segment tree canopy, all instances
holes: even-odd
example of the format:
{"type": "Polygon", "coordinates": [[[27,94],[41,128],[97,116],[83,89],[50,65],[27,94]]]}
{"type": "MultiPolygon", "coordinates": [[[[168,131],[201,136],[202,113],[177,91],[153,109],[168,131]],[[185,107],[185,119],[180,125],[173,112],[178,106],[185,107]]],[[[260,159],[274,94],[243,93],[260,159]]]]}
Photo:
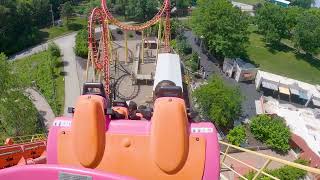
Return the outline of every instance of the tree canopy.
{"type": "Polygon", "coordinates": [[[316,0],[293,0],[291,4],[291,5],[300,7],[305,8],[310,8],[313,3],[314,5],[315,1],[316,0]]]}
{"type": "Polygon", "coordinates": [[[75,53],[76,55],[81,57],[86,58],[88,57],[88,32],[85,28],[84,30],[79,31],[77,35],[76,36],[75,53]]]}
{"type": "Polygon", "coordinates": [[[259,140],[265,143],[269,146],[275,150],[282,152],[288,152],[290,148],[289,141],[291,137],[290,129],[287,127],[283,119],[277,116],[273,117],[271,117],[267,115],[261,115],[252,118],[250,124],[250,128],[253,135],[259,140]]]}
{"type": "Polygon", "coordinates": [[[320,11],[316,9],[311,9],[306,11],[305,11],[298,16],[297,20],[297,24],[294,29],[294,38],[295,46],[302,49],[303,50],[310,53],[314,53],[320,46],[320,11]]]}
{"type": "Polygon", "coordinates": [[[72,5],[70,1],[69,1],[65,2],[65,3],[61,5],[61,17],[65,20],[65,24],[68,25],[69,20],[73,13],[73,9],[72,5]]]}
{"type": "Polygon", "coordinates": [[[7,61],[6,56],[2,53],[0,56],[0,87],[1,91],[0,96],[0,140],[2,140],[6,137],[13,136],[29,134],[33,134],[39,132],[43,132],[43,128],[42,124],[38,120],[38,113],[37,111],[29,99],[24,95],[22,86],[19,83],[18,79],[12,71],[11,66],[7,61]]]}
{"type": "Polygon", "coordinates": [[[66,0],[7,0],[3,1],[0,1],[0,52],[4,52],[8,55],[12,54],[34,44],[39,43],[41,35],[38,29],[52,24],[52,16],[50,10],[50,4],[52,4],[53,12],[55,18],[58,18],[60,9],[59,8],[60,4],[66,2],[70,2],[66,0]]]}
{"type": "Polygon", "coordinates": [[[256,21],[259,28],[259,30],[264,36],[266,42],[271,44],[272,45],[279,45],[282,38],[288,36],[288,30],[286,20],[285,9],[277,5],[272,4],[270,3],[266,3],[263,7],[259,8],[257,12],[257,21],[256,21]]]}
{"type": "Polygon", "coordinates": [[[236,88],[226,85],[221,78],[217,76],[213,76],[213,77],[209,79],[208,84],[203,85],[194,91],[193,96],[195,97],[196,101],[199,105],[203,114],[207,116],[214,122],[218,125],[226,127],[229,127],[233,125],[234,120],[238,119],[241,114],[241,103],[243,98],[238,88],[236,88]]]}
{"type": "Polygon", "coordinates": [[[227,136],[228,141],[232,144],[238,146],[239,146],[243,143],[245,142],[246,138],[246,132],[244,126],[240,125],[235,127],[231,130],[230,130],[227,136]]]}
{"type": "Polygon", "coordinates": [[[200,0],[196,3],[198,4],[197,8],[193,11],[192,16],[192,20],[191,22],[193,31],[199,36],[203,36],[206,43],[210,51],[220,57],[237,57],[243,54],[246,44],[248,41],[248,16],[239,9],[232,6],[230,2],[226,0],[200,0]]]}

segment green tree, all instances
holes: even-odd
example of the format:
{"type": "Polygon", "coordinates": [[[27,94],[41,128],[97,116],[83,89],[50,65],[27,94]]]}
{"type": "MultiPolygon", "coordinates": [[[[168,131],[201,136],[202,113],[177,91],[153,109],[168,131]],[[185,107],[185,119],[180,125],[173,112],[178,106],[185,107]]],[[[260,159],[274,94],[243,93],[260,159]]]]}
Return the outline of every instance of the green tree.
{"type": "Polygon", "coordinates": [[[187,58],[187,59],[185,63],[187,67],[188,66],[191,70],[192,72],[196,72],[198,70],[199,64],[198,65],[199,61],[199,57],[198,53],[194,52],[187,58]]]}
{"type": "Polygon", "coordinates": [[[30,11],[32,18],[33,24],[37,26],[43,26],[48,25],[52,21],[51,17],[50,8],[50,4],[49,0],[31,0],[30,3],[30,11]]]}
{"type": "Polygon", "coordinates": [[[315,1],[316,0],[293,0],[291,4],[291,5],[300,7],[305,8],[310,8],[313,3],[314,5],[315,1]]]}
{"type": "Polygon", "coordinates": [[[38,118],[38,113],[37,111],[29,99],[23,93],[23,89],[14,73],[12,73],[11,64],[8,63],[6,56],[2,53],[0,56],[0,86],[1,90],[0,97],[0,138],[4,138],[10,136],[33,134],[44,131],[43,127],[38,118]]]}
{"type": "Polygon", "coordinates": [[[187,9],[191,4],[191,0],[176,0],[176,5],[177,9],[187,9]]]}
{"type": "Polygon", "coordinates": [[[248,42],[248,16],[239,9],[238,8],[234,8],[230,2],[226,0],[199,0],[197,8],[193,11],[191,23],[193,31],[199,36],[203,36],[210,51],[220,58],[227,57],[237,57],[242,55],[245,51],[245,47],[248,42]]]}
{"type": "Polygon", "coordinates": [[[75,50],[76,55],[81,57],[86,58],[88,57],[88,33],[86,29],[82,29],[84,30],[79,31],[76,37],[76,41],[75,50]]]}
{"type": "Polygon", "coordinates": [[[291,137],[290,129],[287,127],[283,119],[277,116],[275,117],[271,117],[267,115],[261,115],[252,118],[250,124],[250,129],[253,135],[259,140],[265,143],[269,146],[275,150],[282,152],[288,152],[290,148],[289,141],[291,137]]]}
{"type": "Polygon", "coordinates": [[[266,42],[271,44],[275,46],[279,45],[282,38],[287,37],[288,33],[288,29],[287,27],[285,9],[279,6],[270,3],[266,3],[262,8],[258,9],[256,17],[258,19],[256,20],[260,33],[264,35],[264,38],[266,42]]]}
{"type": "Polygon", "coordinates": [[[201,112],[208,117],[219,126],[229,127],[233,125],[234,120],[238,119],[241,114],[241,103],[243,98],[238,88],[231,87],[226,85],[221,78],[217,76],[213,76],[213,77],[209,79],[208,84],[204,85],[200,87],[194,91],[193,96],[196,100],[200,107],[201,112]]]}
{"type": "Polygon", "coordinates": [[[143,22],[155,16],[158,10],[159,9],[157,9],[159,5],[158,1],[154,0],[127,0],[129,1],[124,4],[123,4],[122,8],[125,8],[125,15],[131,19],[137,20],[139,21],[143,21],[143,22]]]}
{"type": "Polygon", "coordinates": [[[289,36],[291,37],[294,31],[294,29],[297,24],[300,14],[303,13],[304,10],[302,8],[295,6],[290,6],[290,7],[285,9],[286,18],[285,22],[286,21],[287,28],[289,36]]]}
{"type": "MultiPolygon", "coordinates": [[[[282,180],[297,180],[304,179],[304,178],[307,174],[308,173],[304,170],[296,168],[291,166],[286,165],[282,167],[277,169],[271,170],[266,170],[267,172],[268,173],[275,177],[276,177],[282,180]]],[[[302,159],[298,159],[293,162],[304,165],[308,165],[310,163],[307,161],[302,159]]],[[[255,172],[251,171],[248,174],[244,175],[247,179],[251,180],[254,178],[255,172]]],[[[261,175],[256,179],[259,180],[272,180],[272,178],[262,175],[261,175]]]]}
{"type": "Polygon", "coordinates": [[[238,146],[239,146],[243,143],[245,142],[246,138],[246,132],[244,126],[240,125],[235,127],[231,130],[230,130],[227,136],[228,141],[232,144],[238,146]]]}
{"type": "Polygon", "coordinates": [[[320,14],[319,10],[315,9],[311,9],[302,13],[297,19],[298,19],[296,27],[294,29],[294,39],[295,45],[296,47],[301,49],[308,53],[314,53],[320,46],[320,35],[319,37],[320,31],[320,14]]]}
{"type": "Polygon", "coordinates": [[[69,20],[71,17],[73,13],[73,9],[72,5],[70,1],[69,1],[65,2],[65,3],[61,5],[61,17],[65,20],[65,24],[68,25],[69,21],[69,20]]]}

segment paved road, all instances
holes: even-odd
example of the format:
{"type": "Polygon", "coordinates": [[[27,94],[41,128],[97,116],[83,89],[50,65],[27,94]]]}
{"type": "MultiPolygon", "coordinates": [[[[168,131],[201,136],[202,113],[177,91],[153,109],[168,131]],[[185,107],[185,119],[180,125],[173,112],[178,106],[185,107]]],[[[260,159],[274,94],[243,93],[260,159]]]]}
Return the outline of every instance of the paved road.
{"type": "Polygon", "coordinates": [[[78,65],[76,60],[76,56],[74,52],[75,43],[75,39],[76,33],[72,34],[55,40],[54,42],[60,47],[62,55],[62,59],[64,63],[64,72],[65,78],[64,76],[65,84],[65,100],[64,113],[65,115],[69,115],[67,112],[67,108],[70,107],[74,107],[76,99],[80,94],[80,84],[78,75],[77,71],[77,67],[78,65]]]}
{"type": "MultiPolygon", "coordinates": [[[[68,115],[67,110],[68,107],[74,107],[76,99],[80,94],[80,84],[77,69],[78,64],[77,63],[75,54],[73,50],[75,46],[75,40],[76,32],[53,40],[59,47],[61,50],[62,55],[62,59],[64,66],[64,72],[65,78],[64,76],[65,84],[65,94],[64,115],[68,115]]],[[[15,60],[23,58],[43,51],[47,49],[47,47],[48,43],[44,43],[42,44],[34,47],[19,53],[11,57],[10,56],[10,60],[15,60]]]]}
{"type": "Polygon", "coordinates": [[[255,100],[259,99],[261,95],[256,91],[255,86],[254,84],[241,83],[237,83],[234,79],[229,78],[225,76],[214,62],[217,61],[213,58],[215,57],[208,58],[208,56],[201,51],[199,46],[195,43],[194,39],[195,37],[192,33],[191,31],[185,31],[185,33],[184,34],[191,46],[193,50],[197,52],[201,58],[200,63],[204,68],[204,69],[208,75],[216,74],[222,77],[226,83],[231,85],[233,86],[237,86],[239,87],[241,92],[245,99],[242,104],[243,112],[243,116],[245,117],[249,117],[249,118],[255,115],[256,115],[255,104],[255,100]]]}
{"type": "Polygon", "coordinates": [[[47,128],[48,129],[49,129],[53,122],[55,118],[55,116],[49,104],[48,104],[46,99],[37,91],[31,88],[27,88],[29,89],[26,89],[26,92],[29,96],[32,102],[35,106],[38,111],[44,120],[44,123],[47,128]]]}

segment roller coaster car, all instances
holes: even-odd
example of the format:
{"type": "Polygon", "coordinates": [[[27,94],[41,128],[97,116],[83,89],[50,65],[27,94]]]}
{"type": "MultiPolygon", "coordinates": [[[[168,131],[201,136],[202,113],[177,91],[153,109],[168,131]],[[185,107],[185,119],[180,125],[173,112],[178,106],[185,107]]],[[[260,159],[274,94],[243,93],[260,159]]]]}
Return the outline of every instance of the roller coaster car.
{"type": "Polygon", "coordinates": [[[50,165],[43,165],[29,166],[22,168],[17,167],[5,169],[2,171],[8,179],[17,179],[18,176],[24,179],[61,179],[65,178],[104,179],[116,180],[123,179],[155,180],[159,179],[172,180],[186,180],[190,179],[195,180],[214,180],[219,179],[219,149],[216,128],[210,123],[205,122],[199,123],[189,123],[184,100],[176,97],[160,97],[155,100],[154,111],[151,121],[137,121],[125,119],[119,120],[112,120],[110,115],[105,114],[105,110],[106,100],[103,96],[87,94],[79,97],[76,104],[74,115],[72,118],[64,117],[56,118],[53,125],[50,130],[47,143],[47,163],[50,165]]]}

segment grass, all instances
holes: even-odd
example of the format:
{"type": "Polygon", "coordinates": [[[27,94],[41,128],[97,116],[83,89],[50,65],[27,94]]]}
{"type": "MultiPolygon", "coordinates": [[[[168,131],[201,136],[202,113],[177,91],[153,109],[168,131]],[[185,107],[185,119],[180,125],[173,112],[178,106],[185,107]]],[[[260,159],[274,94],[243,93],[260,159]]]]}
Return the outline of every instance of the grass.
{"type": "Polygon", "coordinates": [[[62,72],[63,64],[60,57],[55,57],[51,55],[49,51],[45,51],[40,53],[27,57],[17,61],[13,62],[14,69],[22,83],[26,86],[32,86],[36,85],[37,88],[42,94],[46,99],[54,112],[56,116],[63,114],[64,102],[64,78],[62,72]]]}
{"type": "Polygon", "coordinates": [[[264,42],[262,36],[254,32],[251,26],[251,31],[253,31],[250,36],[250,44],[247,48],[247,54],[249,59],[254,63],[259,66],[261,70],[263,70],[295,79],[313,84],[320,84],[320,60],[311,57],[297,52],[293,49],[284,45],[277,49],[273,49],[268,47],[264,42]]]}
{"type": "Polygon", "coordinates": [[[265,0],[233,0],[236,2],[247,4],[251,5],[255,5],[259,3],[264,4],[265,2],[265,0]]]}
{"type": "Polygon", "coordinates": [[[68,25],[69,26],[58,26],[46,28],[41,29],[40,32],[40,36],[43,41],[46,41],[63,35],[71,32],[80,30],[87,26],[87,21],[85,18],[79,17],[74,17],[69,20],[70,21],[68,25]]]}
{"type": "Polygon", "coordinates": [[[179,20],[184,27],[188,29],[191,29],[191,16],[188,16],[184,18],[180,18],[179,20]]]}

